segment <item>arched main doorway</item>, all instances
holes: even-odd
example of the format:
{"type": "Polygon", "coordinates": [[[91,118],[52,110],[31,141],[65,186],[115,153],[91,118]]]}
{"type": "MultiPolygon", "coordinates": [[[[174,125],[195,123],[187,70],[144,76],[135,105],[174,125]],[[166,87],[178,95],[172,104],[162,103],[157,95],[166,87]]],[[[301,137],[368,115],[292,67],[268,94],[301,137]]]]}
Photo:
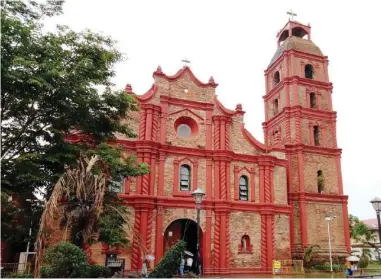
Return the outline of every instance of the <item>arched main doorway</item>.
{"type": "MultiPolygon", "coordinates": [[[[191,252],[194,256],[194,261],[196,260],[197,242],[197,223],[190,219],[178,219],[174,221],[166,228],[164,238],[164,254],[173,246],[180,240],[184,240],[187,244],[187,251],[191,252]]],[[[203,262],[204,261],[203,250],[203,233],[200,227],[200,254],[203,262]]]]}

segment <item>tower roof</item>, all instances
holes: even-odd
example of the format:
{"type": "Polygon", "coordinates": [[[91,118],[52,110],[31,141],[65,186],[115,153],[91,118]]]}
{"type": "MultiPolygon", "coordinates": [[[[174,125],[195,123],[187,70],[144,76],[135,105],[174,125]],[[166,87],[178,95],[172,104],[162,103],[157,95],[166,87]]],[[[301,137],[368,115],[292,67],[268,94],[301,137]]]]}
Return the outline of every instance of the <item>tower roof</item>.
{"type": "Polygon", "coordinates": [[[283,43],[279,46],[271,60],[269,66],[276,61],[278,57],[280,57],[285,50],[294,50],[310,54],[322,56],[323,54],[319,47],[314,44],[311,40],[307,40],[296,36],[292,36],[287,38],[286,38],[283,43]]]}
{"type": "Polygon", "coordinates": [[[305,25],[299,22],[289,20],[283,28],[278,32],[277,37],[278,48],[270,62],[269,67],[282,55],[284,51],[289,50],[294,50],[314,55],[322,56],[323,54],[318,46],[315,45],[311,40],[311,28],[309,24],[305,25]]]}

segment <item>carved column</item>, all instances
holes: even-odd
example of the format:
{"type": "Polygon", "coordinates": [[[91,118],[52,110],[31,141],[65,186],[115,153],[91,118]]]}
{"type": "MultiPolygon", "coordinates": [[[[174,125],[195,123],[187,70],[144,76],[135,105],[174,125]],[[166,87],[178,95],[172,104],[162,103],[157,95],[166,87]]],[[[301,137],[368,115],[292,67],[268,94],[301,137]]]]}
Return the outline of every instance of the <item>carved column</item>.
{"type": "Polygon", "coordinates": [[[226,149],[226,137],[225,139],[226,133],[226,128],[225,130],[226,126],[225,127],[226,123],[225,119],[221,119],[220,124],[220,134],[221,138],[220,143],[220,149],[226,149]]]}
{"type": "Polygon", "coordinates": [[[211,244],[212,234],[211,236],[212,230],[212,211],[210,210],[206,210],[206,225],[204,241],[205,245],[204,244],[205,249],[204,256],[205,254],[204,265],[204,270],[208,270],[210,268],[211,262],[211,244]]]}
{"type": "Polygon", "coordinates": [[[216,200],[220,199],[220,161],[214,161],[214,199],[216,200]]]}
{"type": "Polygon", "coordinates": [[[220,164],[221,164],[220,166],[221,182],[220,180],[221,190],[221,194],[220,198],[223,200],[226,200],[227,198],[227,192],[226,183],[227,179],[226,172],[226,163],[225,161],[221,161],[220,164]]]}
{"type": "MultiPolygon", "coordinates": [[[[131,267],[132,265],[132,270],[139,270],[141,266],[141,256],[139,244],[139,240],[137,239],[136,235],[134,235],[133,239],[132,258],[131,262],[132,260],[131,267]]],[[[136,232],[140,232],[141,214],[140,210],[136,208],[135,211],[135,216],[134,231],[136,232]]]]}
{"type": "Polygon", "coordinates": [[[260,203],[264,203],[265,201],[265,167],[261,164],[259,164],[259,201],[260,203]]]}
{"type": "Polygon", "coordinates": [[[143,106],[142,108],[141,106],[140,111],[139,128],[139,140],[143,140],[145,139],[146,125],[146,112],[143,106]]]}
{"type": "Polygon", "coordinates": [[[155,106],[153,111],[152,128],[152,140],[155,141],[157,140],[158,131],[159,115],[160,107],[156,106],[155,106]]]}
{"type": "Polygon", "coordinates": [[[217,150],[221,148],[220,143],[220,120],[218,118],[214,118],[214,149],[217,150]]]}
{"type": "Polygon", "coordinates": [[[145,131],[146,136],[146,140],[152,140],[152,115],[153,113],[152,108],[148,108],[147,110],[146,125],[146,133],[145,131]]]}
{"type": "Polygon", "coordinates": [[[227,240],[226,235],[227,234],[226,229],[226,225],[227,219],[226,212],[221,212],[220,215],[221,222],[220,223],[220,267],[221,269],[225,269],[227,267],[226,264],[226,244],[227,240]]]}

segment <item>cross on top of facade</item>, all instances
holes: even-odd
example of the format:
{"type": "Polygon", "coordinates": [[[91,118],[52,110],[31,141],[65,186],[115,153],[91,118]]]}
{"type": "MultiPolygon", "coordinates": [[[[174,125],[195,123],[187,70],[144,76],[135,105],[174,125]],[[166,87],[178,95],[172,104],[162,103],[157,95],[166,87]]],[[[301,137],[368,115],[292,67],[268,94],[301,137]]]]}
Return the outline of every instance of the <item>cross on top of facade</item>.
{"type": "Polygon", "coordinates": [[[289,20],[292,21],[293,21],[294,18],[293,17],[298,15],[292,11],[292,10],[291,8],[288,12],[287,10],[287,14],[291,16],[290,17],[289,20]]]}
{"type": "Polygon", "coordinates": [[[185,59],[182,60],[184,68],[185,66],[189,66],[190,62],[189,60],[185,59]]]}

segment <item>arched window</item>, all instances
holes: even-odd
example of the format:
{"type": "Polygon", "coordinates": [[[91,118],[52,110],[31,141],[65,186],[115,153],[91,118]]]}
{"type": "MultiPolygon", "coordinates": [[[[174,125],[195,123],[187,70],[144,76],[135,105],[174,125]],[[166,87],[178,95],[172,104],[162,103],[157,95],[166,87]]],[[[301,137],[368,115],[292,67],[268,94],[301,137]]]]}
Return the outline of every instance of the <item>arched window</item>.
{"type": "Polygon", "coordinates": [[[273,86],[275,87],[280,81],[280,76],[279,71],[276,71],[273,78],[273,86]]]}
{"type": "Polygon", "coordinates": [[[315,125],[314,127],[313,125],[314,141],[314,145],[316,146],[320,146],[320,131],[319,126],[315,125]]]}
{"type": "Polygon", "coordinates": [[[248,201],[248,180],[246,176],[241,176],[239,180],[239,200],[248,201]]]}
{"type": "Polygon", "coordinates": [[[181,165],[180,170],[180,191],[190,191],[191,187],[191,167],[188,165],[181,165]]]}
{"type": "Polygon", "coordinates": [[[278,99],[275,99],[274,102],[274,114],[277,114],[278,112],[279,103],[278,99]]]}
{"type": "Polygon", "coordinates": [[[308,95],[310,95],[310,108],[315,108],[317,107],[316,102],[316,94],[312,92],[308,95]]]}
{"type": "Polygon", "coordinates": [[[305,64],[305,78],[312,79],[314,78],[314,70],[312,65],[311,64],[307,64],[306,66],[305,64]]]}
{"type": "Polygon", "coordinates": [[[324,191],[324,180],[323,171],[319,170],[317,173],[318,191],[318,193],[323,193],[324,191]]]}
{"type": "Polygon", "coordinates": [[[190,137],[191,135],[191,131],[192,133],[190,126],[189,126],[186,124],[180,124],[177,129],[177,133],[179,137],[190,137]]]}

